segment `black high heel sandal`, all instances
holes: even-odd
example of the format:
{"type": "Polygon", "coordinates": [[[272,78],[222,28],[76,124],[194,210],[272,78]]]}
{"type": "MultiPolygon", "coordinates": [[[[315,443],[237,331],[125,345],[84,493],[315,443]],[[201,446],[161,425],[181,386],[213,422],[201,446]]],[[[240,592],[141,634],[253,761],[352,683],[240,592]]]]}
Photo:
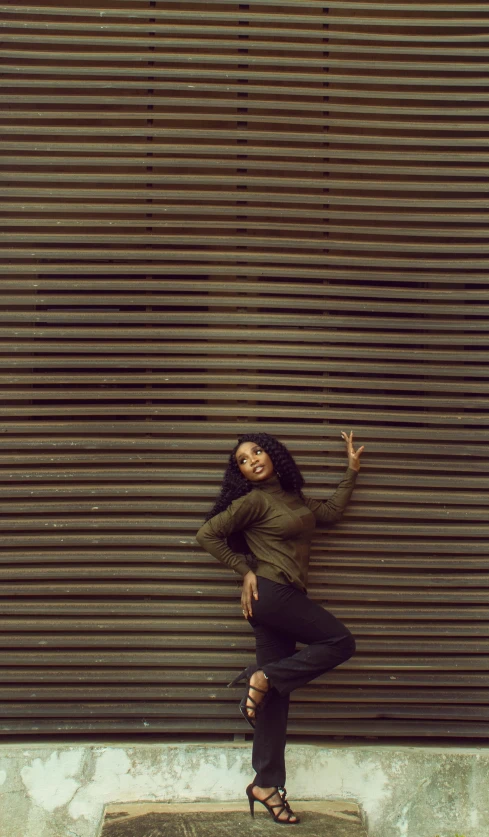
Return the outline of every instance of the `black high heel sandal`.
{"type": "Polygon", "coordinates": [[[276,823],[294,825],[299,823],[300,819],[292,810],[286,798],[286,788],[276,787],[269,796],[262,800],[254,796],[253,792],[254,782],[246,788],[246,792],[249,802],[251,816],[254,817],[254,803],[259,802],[264,805],[276,823]],[[273,805],[268,805],[268,800],[274,797],[278,793],[281,801],[273,805]],[[280,816],[285,810],[287,813],[287,819],[281,819],[280,816]],[[275,808],[279,808],[276,814],[274,811],[275,808]],[[296,817],[292,821],[291,817],[296,817]]]}
{"type": "Polygon", "coordinates": [[[227,687],[232,687],[237,685],[245,679],[248,685],[245,693],[239,704],[239,708],[243,716],[252,728],[255,728],[255,721],[257,713],[263,709],[270,691],[270,686],[266,691],[257,687],[251,686],[250,682],[252,675],[262,669],[257,665],[251,665],[238,674],[236,678],[229,683],[227,687]],[[251,696],[250,691],[252,690],[265,695],[259,703],[251,696]],[[253,710],[256,716],[252,717],[248,714],[248,710],[253,710]]]}

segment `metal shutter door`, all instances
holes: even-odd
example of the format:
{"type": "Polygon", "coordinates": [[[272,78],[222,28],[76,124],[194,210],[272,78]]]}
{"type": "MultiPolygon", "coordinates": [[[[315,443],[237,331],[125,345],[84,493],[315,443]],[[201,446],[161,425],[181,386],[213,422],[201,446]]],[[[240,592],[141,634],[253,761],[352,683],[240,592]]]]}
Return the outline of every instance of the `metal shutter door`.
{"type": "Polygon", "coordinates": [[[236,580],[196,546],[193,535],[217,491],[227,452],[239,431],[260,426],[287,442],[305,471],[310,495],[328,497],[346,464],[339,430],[353,428],[367,450],[353,504],[333,534],[315,539],[310,592],[352,627],[360,650],[350,662],[295,696],[289,729],[300,735],[484,737],[487,733],[488,536],[487,379],[487,87],[489,19],[485,3],[405,3],[292,0],[282,3],[104,1],[100,4],[2,5],[3,51],[1,385],[1,580],[0,591],[1,729],[6,733],[244,733],[227,680],[249,659],[253,643],[239,610],[236,580]]]}

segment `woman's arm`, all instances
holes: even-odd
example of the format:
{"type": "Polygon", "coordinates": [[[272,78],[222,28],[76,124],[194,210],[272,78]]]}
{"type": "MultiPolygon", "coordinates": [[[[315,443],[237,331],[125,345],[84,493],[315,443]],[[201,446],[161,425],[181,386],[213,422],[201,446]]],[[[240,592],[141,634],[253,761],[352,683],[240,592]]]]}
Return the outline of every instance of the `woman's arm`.
{"type": "Polygon", "coordinates": [[[308,498],[305,498],[305,502],[308,507],[313,513],[319,523],[330,526],[339,521],[345,509],[353,491],[360,466],[360,456],[364,449],[364,445],[355,451],[353,443],[353,431],[348,436],[344,431],[341,434],[345,441],[348,459],[348,468],[344,477],[331,497],[325,502],[308,498]]]}
{"type": "Polygon", "coordinates": [[[260,492],[252,492],[232,502],[226,510],[208,520],[198,531],[196,537],[199,544],[208,552],[239,575],[244,576],[251,570],[246,562],[243,555],[232,551],[227,543],[227,537],[234,532],[243,530],[249,527],[262,516],[264,498],[260,492]]]}

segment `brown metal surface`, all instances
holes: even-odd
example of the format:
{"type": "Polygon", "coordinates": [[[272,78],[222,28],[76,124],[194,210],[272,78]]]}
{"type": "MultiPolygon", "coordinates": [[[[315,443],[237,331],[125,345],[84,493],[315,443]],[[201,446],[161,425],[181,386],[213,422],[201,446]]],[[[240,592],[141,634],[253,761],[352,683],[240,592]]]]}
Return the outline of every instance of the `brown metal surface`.
{"type": "Polygon", "coordinates": [[[122,0],[42,6],[20,2],[1,5],[2,48],[0,298],[0,732],[14,734],[243,734],[228,681],[252,656],[252,635],[239,614],[237,580],[198,548],[193,535],[217,492],[227,452],[240,431],[261,427],[287,442],[305,474],[311,496],[328,497],[345,467],[340,429],[353,429],[366,448],[358,489],[344,519],[330,535],[316,534],[309,592],[350,626],[359,643],[354,659],[293,697],[290,733],[310,736],[486,738],[489,623],[488,494],[488,236],[487,150],[489,18],[484,2],[386,2],[378,0],[264,0],[249,7],[227,0],[156,4],[122,0]]]}

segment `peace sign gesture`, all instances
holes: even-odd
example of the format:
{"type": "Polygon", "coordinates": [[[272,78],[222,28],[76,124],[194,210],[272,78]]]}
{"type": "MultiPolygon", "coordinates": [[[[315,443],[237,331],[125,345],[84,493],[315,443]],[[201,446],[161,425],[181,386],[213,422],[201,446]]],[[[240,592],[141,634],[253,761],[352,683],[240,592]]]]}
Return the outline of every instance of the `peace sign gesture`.
{"type": "Polygon", "coordinates": [[[342,430],[341,435],[344,440],[346,444],[347,455],[348,457],[348,466],[352,469],[356,471],[360,471],[360,458],[361,454],[364,450],[364,446],[362,446],[355,452],[353,444],[353,431],[350,431],[349,435],[342,430]]]}

